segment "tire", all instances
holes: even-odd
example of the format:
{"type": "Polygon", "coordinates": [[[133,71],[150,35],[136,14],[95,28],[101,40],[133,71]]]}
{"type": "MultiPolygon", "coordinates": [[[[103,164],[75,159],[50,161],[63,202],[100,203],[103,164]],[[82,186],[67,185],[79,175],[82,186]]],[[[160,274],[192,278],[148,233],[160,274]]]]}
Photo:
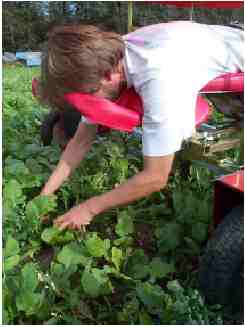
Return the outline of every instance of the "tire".
{"type": "Polygon", "coordinates": [[[205,251],[200,261],[199,272],[199,287],[207,302],[211,304],[218,304],[236,306],[239,304],[243,306],[243,278],[243,258],[244,228],[243,207],[239,206],[234,208],[223,220],[216,229],[213,237],[209,240],[205,251]]]}

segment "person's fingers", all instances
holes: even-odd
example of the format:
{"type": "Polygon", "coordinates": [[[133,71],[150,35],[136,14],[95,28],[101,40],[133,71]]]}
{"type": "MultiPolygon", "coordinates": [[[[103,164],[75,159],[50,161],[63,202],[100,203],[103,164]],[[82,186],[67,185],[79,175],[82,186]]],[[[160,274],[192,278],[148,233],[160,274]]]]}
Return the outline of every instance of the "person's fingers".
{"type": "Polygon", "coordinates": [[[64,216],[61,216],[55,220],[54,223],[55,226],[60,229],[60,227],[64,225],[65,224],[69,223],[70,222],[66,219],[65,218],[64,216]]]}
{"type": "Polygon", "coordinates": [[[89,223],[85,222],[87,223],[82,223],[82,224],[79,222],[78,222],[74,221],[76,222],[71,222],[69,226],[70,228],[71,229],[72,229],[85,232],[86,230],[86,225],[89,223]]]}
{"type": "Polygon", "coordinates": [[[73,224],[73,229],[79,231],[81,229],[81,225],[77,224],[73,224]]]}
{"type": "Polygon", "coordinates": [[[55,220],[54,221],[54,226],[56,226],[59,230],[63,230],[66,228],[72,229],[75,230],[83,230],[84,233],[86,230],[85,226],[91,223],[91,219],[88,218],[88,217],[81,222],[81,220],[77,218],[76,220],[74,217],[72,218],[66,214],[59,217],[55,220]]]}
{"type": "Polygon", "coordinates": [[[53,221],[55,222],[53,223],[58,224],[63,221],[64,217],[65,216],[60,216],[53,221]]]}
{"type": "Polygon", "coordinates": [[[69,227],[71,223],[69,221],[66,221],[62,222],[57,226],[59,230],[63,230],[67,228],[69,228],[69,227]]]}
{"type": "Polygon", "coordinates": [[[71,222],[69,226],[71,230],[72,229],[75,230],[79,230],[79,225],[77,223],[73,222],[71,222]]]}
{"type": "Polygon", "coordinates": [[[58,226],[64,222],[70,221],[69,217],[67,215],[63,215],[55,219],[54,224],[58,226]]]}
{"type": "Polygon", "coordinates": [[[60,222],[56,222],[56,221],[52,224],[57,228],[59,228],[62,223],[60,220],[60,222]]]}

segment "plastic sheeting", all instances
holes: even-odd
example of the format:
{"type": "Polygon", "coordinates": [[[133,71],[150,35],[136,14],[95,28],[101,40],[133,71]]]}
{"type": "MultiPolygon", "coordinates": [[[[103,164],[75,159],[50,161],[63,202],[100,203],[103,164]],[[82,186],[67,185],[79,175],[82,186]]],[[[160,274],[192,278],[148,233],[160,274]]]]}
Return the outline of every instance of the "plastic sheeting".
{"type": "Polygon", "coordinates": [[[28,52],[16,52],[16,58],[20,60],[24,60],[25,61],[27,66],[40,66],[41,64],[41,52],[35,51],[37,52],[26,51],[28,52]]]}
{"type": "Polygon", "coordinates": [[[2,59],[3,59],[3,63],[13,63],[17,61],[17,59],[14,53],[8,52],[4,52],[2,59]]]}

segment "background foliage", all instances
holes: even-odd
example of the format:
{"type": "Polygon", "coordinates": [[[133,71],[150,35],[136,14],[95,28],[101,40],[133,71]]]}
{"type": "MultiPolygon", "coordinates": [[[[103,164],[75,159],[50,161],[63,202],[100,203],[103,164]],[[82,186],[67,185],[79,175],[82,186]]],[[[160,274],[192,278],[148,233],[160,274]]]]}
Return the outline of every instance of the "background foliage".
{"type": "MultiPolygon", "coordinates": [[[[84,23],[99,24],[123,34],[127,32],[127,1],[114,1],[110,2],[96,1],[89,2],[83,1],[3,1],[3,51],[31,50],[41,50],[44,41],[49,27],[53,24],[67,21],[84,23]]],[[[207,9],[199,8],[194,10],[182,8],[177,8],[173,6],[163,6],[159,4],[148,5],[143,2],[138,2],[133,6],[134,18],[133,24],[136,26],[143,26],[160,22],[166,22],[170,20],[180,20],[192,18],[198,22],[202,23],[219,24],[228,24],[232,21],[237,21],[243,22],[243,9],[235,9],[231,10],[227,9],[207,9]]]]}

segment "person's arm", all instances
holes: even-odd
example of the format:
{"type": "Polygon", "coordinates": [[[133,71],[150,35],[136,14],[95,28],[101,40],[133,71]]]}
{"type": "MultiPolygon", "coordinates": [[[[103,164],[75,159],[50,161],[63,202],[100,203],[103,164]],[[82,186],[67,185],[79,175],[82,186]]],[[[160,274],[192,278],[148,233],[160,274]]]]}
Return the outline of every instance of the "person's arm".
{"type": "Polygon", "coordinates": [[[80,229],[83,225],[87,225],[92,221],[93,217],[101,213],[114,207],[126,205],[134,201],[147,196],[154,192],[158,191],[166,185],[173,161],[174,155],[169,155],[161,157],[144,157],[144,169],[140,172],[114,189],[99,196],[93,197],[73,208],[63,215],[58,217],[53,223],[61,230],[66,228],[75,229],[80,229]]]}
{"type": "Polygon", "coordinates": [[[96,197],[91,198],[85,202],[91,211],[93,215],[96,215],[117,206],[122,206],[149,195],[164,188],[167,183],[169,174],[170,174],[174,155],[166,155],[168,156],[156,157],[144,156],[144,169],[125,182],[120,185],[114,189],[108,192],[96,197]]]}
{"type": "Polygon", "coordinates": [[[148,195],[163,188],[166,184],[170,173],[175,152],[180,150],[182,141],[190,131],[192,132],[194,112],[196,98],[192,96],[192,92],[185,92],[184,85],[181,89],[178,84],[176,87],[180,94],[180,98],[175,96],[175,85],[162,81],[160,78],[156,80],[151,79],[149,83],[144,83],[140,91],[140,95],[144,106],[144,116],[142,122],[143,132],[142,143],[142,147],[144,159],[144,169],[134,176],[111,191],[98,196],[93,197],[87,200],[56,219],[54,223],[61,229],[69,228],[74,229],[80,229],[82,225],[86,225],[90,223],[95,215],[99,214],[114,207],[125,205],[148,195]]]}
{"type": "Polygon", "coordinates": [[[70,175],[77,167],[91,147],[92,144],[95,139],[97,126],[95,125],[89,125],[82,123],[80,123],[75,135],[74,136],[67,145],[63,153],[62,154],[58,164],[45,185],[41,191],[41,195],[49,195],[54,193],[70,175]]]}

